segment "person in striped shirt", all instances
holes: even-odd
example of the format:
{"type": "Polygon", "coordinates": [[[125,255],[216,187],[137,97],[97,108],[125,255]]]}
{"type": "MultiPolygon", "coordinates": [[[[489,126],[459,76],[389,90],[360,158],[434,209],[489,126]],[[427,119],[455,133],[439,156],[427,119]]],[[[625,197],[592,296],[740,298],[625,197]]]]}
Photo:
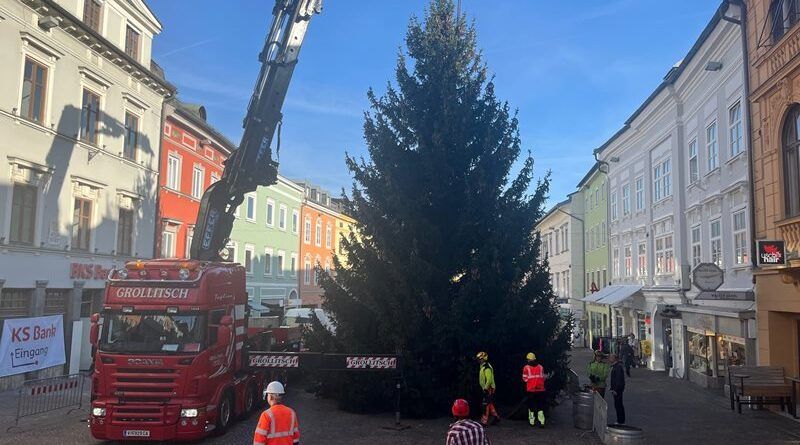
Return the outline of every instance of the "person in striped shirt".
{"type": "Polygon", "coordinates": [[[479,423],[469,419],[469,406],[467,401],[463,399],[458,399],[454,401],[451,412],[457,421],[451,425],[446,437],[446,445],[491,445],[487,435],[483,426],[479,423]]]}

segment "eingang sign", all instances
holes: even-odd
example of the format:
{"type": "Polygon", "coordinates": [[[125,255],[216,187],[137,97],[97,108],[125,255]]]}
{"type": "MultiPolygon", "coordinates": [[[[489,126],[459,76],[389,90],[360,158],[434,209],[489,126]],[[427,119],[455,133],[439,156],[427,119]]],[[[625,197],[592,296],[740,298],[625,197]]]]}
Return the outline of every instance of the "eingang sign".
{"type": "Polygon", "coordinates": [[[2,336],[0,340],[0,376],[8,376],[42,369],[64,364],[66,361],[65,357],[63,319],[62,315],[40,317],[8,319],[4,321],[2,336]]]}

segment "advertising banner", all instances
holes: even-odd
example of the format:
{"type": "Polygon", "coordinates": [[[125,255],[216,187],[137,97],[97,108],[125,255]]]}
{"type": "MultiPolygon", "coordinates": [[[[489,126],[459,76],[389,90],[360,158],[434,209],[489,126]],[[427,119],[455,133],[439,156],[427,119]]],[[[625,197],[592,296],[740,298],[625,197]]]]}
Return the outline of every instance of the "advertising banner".
{"type": "Polygon", "coordinates": [[[29,318],[5,319],[2,334],[0,338],[0,376],[6,376],[33,371],[64,364],[66,362],[65,353],[63,319],[61,315],[29,318]]]}

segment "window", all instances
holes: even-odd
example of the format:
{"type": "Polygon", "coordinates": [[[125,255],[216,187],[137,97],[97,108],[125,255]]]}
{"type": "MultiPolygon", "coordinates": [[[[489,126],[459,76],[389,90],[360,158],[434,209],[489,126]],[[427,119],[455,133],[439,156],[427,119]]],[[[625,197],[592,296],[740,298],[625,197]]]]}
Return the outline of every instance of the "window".
{"type": "Polygon", "coordinates": [[[612,191],[610,197],[611,219],[613,221],[617,220],[618,216],[617,201],[617,195],[616,191],[612,191]]]}
{"type": "Polygon", "coordinates": [[[643,176],[640,176],[635,179],[636,207],[636,211],[640,211],[644,209],[644,180],[643,176]]]}
{"type": "Polygon", "coordinates": [[[310,218],[306,217],[304,221],[304,243],[306,244],[310,244],[311,240],[311,222],[310,218]]]}
{"type": "Polygon", "coordinates": [[[254,246],[249,244],[245,244],[244,255],[244,266],[247,274],[252,276],[254,268],[253,266],[254,258],[254,250],[255,250],[254,246]]]}
{"type": "Polygon", "coordinates": [[[624,247],[624,256],[625,272],[625,276],[628,277],[632,276],[633,272],[632,257],[632,245],[628,245],[624,247]]]}
{"type": "Polygon", "coordinates": [[[785,217],[789,218],[800,215],[800,105],[794,105],[790,110],[783,128],[784,181],[785,187],[785,217]]]}
{"type": "Polygon", "coordinates": [[[742,122],[741,105],[739,101],[729,109],[729,124],[730,156],[732,158],[742,152],[742,139],[743,135],[742,128],[742,122]]]}
{"type": "Polygon", "coordinates": [[[638,272],[638,277],[645,277],[648,275],[647,268],[647,247],[645,241],[638,244],[637,260],[638,272]]]}
{"type": "Polygon", "coordinates": [[[748,264],[749,259],[749,252],[747,240],[746,225],[746,218],[745,211],[741,210],[733,214],[733,231],[735,255],[735,264],[740,265],[748,264]]]}
{"type": "Polygon", "coordinates": [[[690,184],[696,182],[699,178],[698,158],[697,153],[697,140],[695,137],[689,144],[689,180],[690,184]]]}
{"type": "Polygon", "coordinates": [[[100,107],[100,101],[99,96],[84,88],[83,92],[81,118],[80,139],[84,142],[96,145],[98,141],[99,113],[100,107]]]}
{"type": "Polygon", "coordinates": [[[181,159],[175,155],[171,154],[168,156],[167,173],[167,187],[174,190],[179,191],[180,173],[180,165],[181,159]]]}
{"type": "Polygon", "coordinates": [[[25,118],[41,123],[44,121],[45,104],[47,81],[47,68],[29,58],[26,58],[24,69],[23,86],[20,109],[20,115],[25,118]]]}
{"type": "Polygon", "coordinates": [[[219,181],[220,179],[219,175],[215,174],[217,173],[212,173],[210,176],[210,184],[213,184],[219,181]]]}
{"type": "Polygon", "coordinates": [[[34,241],[34,234],[36,218],[36,211],[38,196],[38,190],[36,186],[20,183],[14,183],[12,194],[11,223],[10,243],[31,245],[34,241]]]}
{"type": "Polygon", "coordinates": [[[274,203],[275,202],[270,199],[267,200],[266,211],[266,222],[267,226],[274,227],[274,203]]]}
{"type": "Polygon", "coordinates": [[[256,218],[256,206],[257,208],[256,196],[252,194],[248,194],[246,197],[246,219],[251,222],[255,222],[256,218]]]}
{"type": "Polygon", "coordinates": [[[98,33],[101,32],[101,15],[102,5],[99,0],[84,0],[83,20],[86,25],[98,33]]]}
{"type": "Polygon", "coordinates": [[[280,230],[286,230],[287,208],[285,205],[280,205],[279,210],[279,215],[278,226],[280,230]]]}
{"type": "Polygon", "coordinates": [[[310,284],[310,278],[312,270],[311,269],[311,264],[309,260],[307,259],[304,263],[304,267],[303,276],[305,286],[310,284]]]}
{"type": "Polygon", "coordinates": [[[231,240],[226,246],[224,250],[222,255],[225,261],[236,262],[238,258],[237,255],[237,243],[231,240]]]}
{"type": "Polygon", "coordinates": [[[203,168],[199,166],[194,166],[193,170],[192,193],[192,197],[198,199],[202,198],[202,196],[204,189],[204,179],[205,177],[203,168]]]}
{"type": "Polygon", "coordinates": [[[618,248],[614,248],[612,254],[612,269],[613,277],[617,279],[620,275],[620,265],[619,250],[618,248]]]}
{"type": "Polygon", "coordinates": [[[135,161],[137,158],[137,152],[139,128],[139,118],[135,115],[129,112],[126,112],[125,117],[125,129],[124,142],[123,157],[127,159],[135,161]]]}
{"type": "Polygon", "coordinates": [[[292,224],[291,229],[293,234],[297,234],[298,233],[299,225],[299,214],[297,210],[292,210],[292,224]]]}
{"type": "Polygon", "coordinates": [[[559,231],[555,231],[555,254],[559,254],[562,252],[560,240],[560,233],[559,231]]]}
{"type": "Polygon", "coordinates": [[[316,286],[318,282],[319,276],[317,270],[318,265],[319,267],[319,257],[317,257],[316,265],[315,265],[314,269],[311,274],[312,284],[316,286]]]}
{"type": "Polygon", "coordinates": [[[190,251],[191,253],[191,245],[193,241],[193,235],[194,229],[190,227],[190,228],[187,229],[186,244],[186,250],[185,254],[186,258],[190,258],[191,256],[190,251]]]}
{"type": "Polygon", "coordinates": [[[0,290],[0,318],[9,317],[23,317],[28,315],[29,311],[29,307],[32,300],[32,289],[22,289],[4,288],[0,290]]]}
{"type": "Polygon", "coordinates": [[[315,242],[316,246],[321,246],[322,228],[322,224],[321,219],[318,218],[316,222],[315,235],[315,242]]]}
{"type": "Polygon", "coordinates": [[[272,275],[272,267],[273,249],[271,248],[266,248],[265,251],[265,256],[264,260],[265,264],[264,273],[265,276],[269,276],[272,275]]]}
{"type": "Polygon", "coordinates": [[[674,261],[673,238],[672,234],[655,239],[656,268],[656,275],[664,275],[674,273],[674,261]]]}
{"type": "Polygon", "coordinates": [[[134,212],[132,209],[120,208],[118,218],[117,250],[117,255],[123,255],[130,256],[132,252],[134,220],[134,212]]]}
{"type": "Polygon", "coordinates": [[[692,264],[692,268],[693,268],[700,264],[702,260],[701,235],[701,228],[699,225],[691,228],[691,244],[692,264]]]}
{"type": "Polygon", "coordinates": [[[656,202],[671,196],[671,163],[670,159],[667,159],[655,165],[653,169],[653,198],[656,202]]]}
{"type": "Polygon", "coordinates": [[[125,53],[132,58],[137,61],[139,61],[139,46],[140,34],[135,30],[132,27],[128,26],[126,30],[125,53]]]}
{"type": "Polygon", "coordinates": [[[630,184],[625,184],[622,189],[622,203],[623,215],[625,216],[630,215],[631,207],[630,184]]]}
{"type": "Polygon", "coordinates": [[[717,125],[715,120],[706,129],[706,144],[707,166],[707,171],[710,172],[718,168],[718,158],[717,135],[717,125]]]}
{"type": "Polygon", "coordinates": [[[91,230],[92,200],[81,198],[75,198],[74,205],[72,232],[72,249],[85,251],[89,251],[90,247],[91,230]]]}
{"type": "Polygon", "coordinates": [[[161,254],[162,258],[175,258],[175,246],[176,236],[175,232],[167,228],[166,227],[162,233],[161,254]]]}
{"type": "Polygon", "coordinates": [[[601,226],[601,239],[600,237],[601,246],[605,246],[607,243],[607,234],[606,223],[602,221],[601,226]]]}
{"type": "Polygon", "coordinates": [[[710,235],[711,257],[711,262],[722,268],[723,267],[722,248],[721,230],[720,219],[715,220],[710,222],[710,235]]]}
{"type": "Polygon", "coordinates": [[[291,254],[290,271],[292,276],[295,277],[297,276],[297,256],[296,252],[291,254]]]}
{"type": "Polygon", "coordinates": [[[327,249],[331,249],[332,247],[332,228],[330,224],[327,224],[326,227],[325,241],[325,245],[327,249]]]}
{"type": "Polygon", "coordinates": [[[285,262],[284,263],[285,255],[285,251],[279,250],[277,256],[276,260],[277,264],[277,276],[284,276],[284,272],[285,262]]]}
{"type": "Polygon", "coordinates": [[[794,0],[773,0],[770,9],[772,18],[771,31],[773,43],[779,41],[784,34],[798,21],[798,6],[794,0]]]}

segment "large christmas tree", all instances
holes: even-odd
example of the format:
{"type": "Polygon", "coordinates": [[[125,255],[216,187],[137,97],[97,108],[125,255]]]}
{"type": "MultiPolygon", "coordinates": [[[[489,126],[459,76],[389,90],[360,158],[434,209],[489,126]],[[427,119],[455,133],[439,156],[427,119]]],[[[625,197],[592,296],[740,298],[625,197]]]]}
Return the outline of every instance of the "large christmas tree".
{"type": "MultiPolygon", "coordinates": [[[[542,214],[548,186],[547,177],[531,188],[533,161],[529,153],[515,177],[510,173],[521,153],[517,118],[506,103],[498,100],[477,46],[475,28],[456,16],[452,0],[432,0],[422,23],[412,18],[406,38],[406,53],[401,52],[396,69],[396,85],[389,85],[383,97],[370,91],[371,110],[365,117],[364,132],[370,159],[346,159],[355,181],[350,198],[345,198],[346,209],[358,222],[358,235],[344,242],[350,267],[342,269],[336,260],[336,275],[321,277],[325,293],[323,306],[335,322],[335,334],[326,333],[317,322],[305,338],[311,349],[344,352],[398,353],[403,357],[403,410],[412,415],[446,415],[454,397],[475,398],[478,390],[476,352],[487,351],[496,371],[499,398],[511,404],[522,396],[521,370],[526,352],[535,352],[547,371],[554,373],[547,386],[552,392],[563,386],[570,334],[567,324],[560,319],[549,281],[548,267],[539,260],[539,238],[532,229],[542,214]]],[[[350,409],[366,411],[392,406],[393,381],[377,374],[326,376],[324,390],[350,409]]]]}

